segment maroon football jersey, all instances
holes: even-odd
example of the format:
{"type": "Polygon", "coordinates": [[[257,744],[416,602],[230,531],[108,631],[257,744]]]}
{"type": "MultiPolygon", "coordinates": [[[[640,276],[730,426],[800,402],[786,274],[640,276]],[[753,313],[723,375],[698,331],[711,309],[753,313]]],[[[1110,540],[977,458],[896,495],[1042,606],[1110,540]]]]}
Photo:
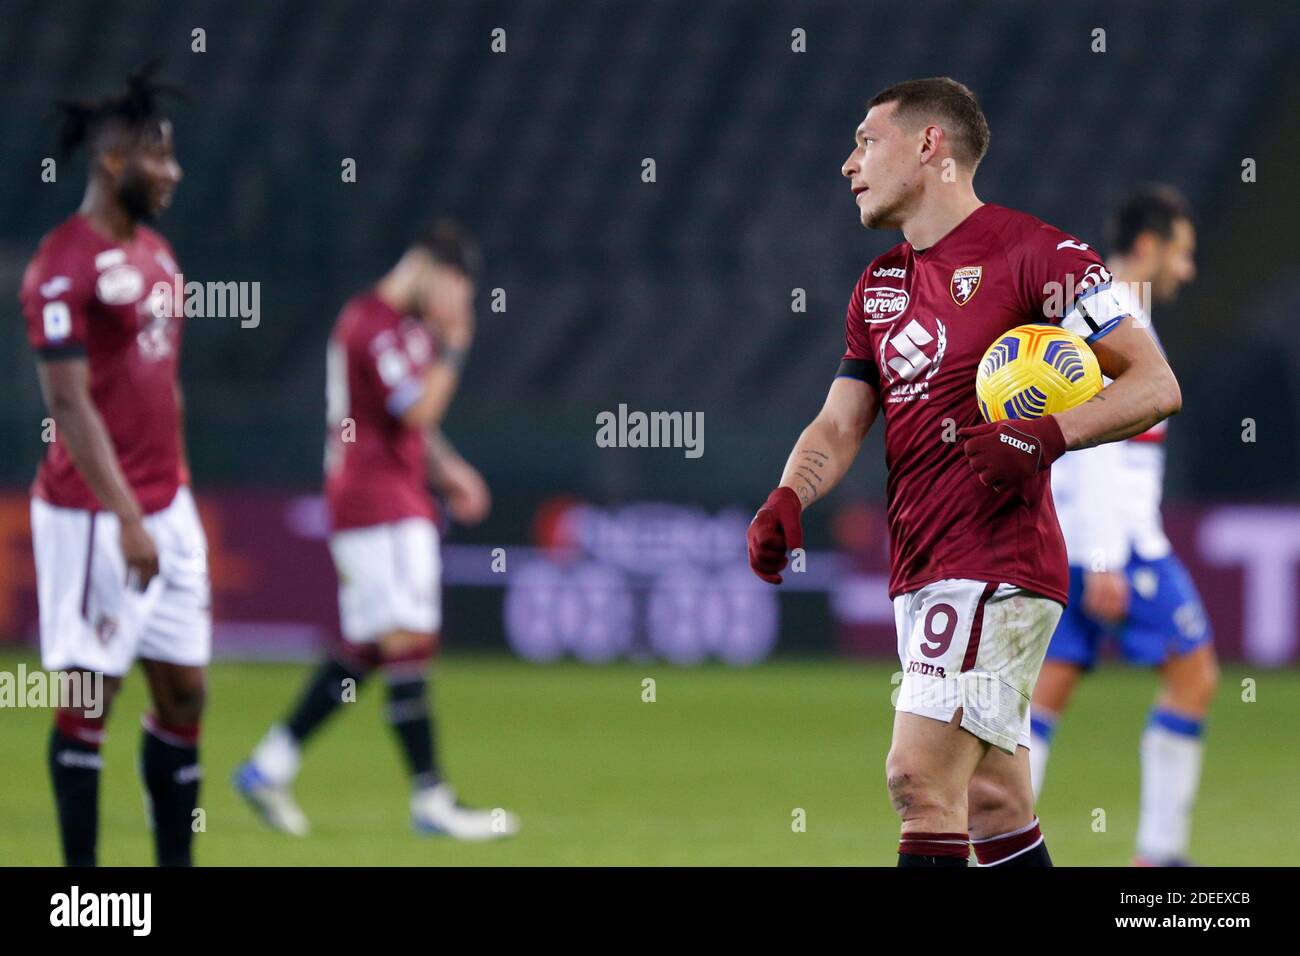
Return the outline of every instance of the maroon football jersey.
{"type": "MultiPolygon", "coordinates": [[[[77,213],[46,235],[24,273],[20,294],[29,340],[38,357],[49,360],[84,357],[89,363],[91,397],[104,422],[126,480],[146,514],[163,509],[171,502],[183,480],[181,469],[176,388],[182,317],[150,306],[156,284],[174,285],[177,269],[170,246],[157,232],[138,224],[133,240],[118,243],[98,233],[86,218],[77,213]]],[[[59,507],[98,510],[102,507],[77,470],[56,430],[38,470],[32,493],[59,507]]]]}
{"type": "Polygon", "coordinates": [[[403,423],[400,416],[421,396],[424,375],[436,355],[433,338],[423,321],[396,312],[372,290],[355,296],[344,307],[333,330],[327,351],[327,403],[326,494],[333,528],[339,530],[387,523],[410,517],[435,518],[435,505],[427,488],[426,445],[422,432],[403,423]]]}
{"type": "Polygon", "coordinates": [[[961,578],[1014,584],[1066,604],[1068,587],[1066,550],[1053,505],[1047,471],[1001,494],[981,484],[965,458],[955,430],[982,422],[975,394],[977,364],[999,334],[1026,323],[1053,322],[1092,339],[1108,332],[1122,315],[1109,290],[1110,276],[1094,249],[1029,215],[985,203],[927,250],[917,250],[905,241],[875,260],[859,278],[847,311],[847,347],[840,374],[863,379],[877,388],[885,420],[888,514],[891,543],[890,596],[911,592],[940,579],[961,578]]]}

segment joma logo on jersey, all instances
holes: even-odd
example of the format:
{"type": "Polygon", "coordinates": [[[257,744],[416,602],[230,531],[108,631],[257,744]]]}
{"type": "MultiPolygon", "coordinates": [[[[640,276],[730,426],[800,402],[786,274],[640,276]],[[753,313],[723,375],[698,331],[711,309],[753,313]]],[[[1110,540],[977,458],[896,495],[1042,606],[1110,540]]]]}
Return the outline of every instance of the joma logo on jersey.
{"type": "Polygon", "coordinates": [[[863,311],[867,321],[891,320],[902,314],[906,309],[910,301],[910,296],[905,290],[891,287],[872,287],[865,290],[863,296],[863,311]]]}
{"type": "Polygon", "coordinates": [[[972,266],[968,267],[962,267],[955,270],[950,281],[950,293],[953,300],[958,306],[963,306],[973,297],[979,286],[982,276],[982,266],[972,266]]]}

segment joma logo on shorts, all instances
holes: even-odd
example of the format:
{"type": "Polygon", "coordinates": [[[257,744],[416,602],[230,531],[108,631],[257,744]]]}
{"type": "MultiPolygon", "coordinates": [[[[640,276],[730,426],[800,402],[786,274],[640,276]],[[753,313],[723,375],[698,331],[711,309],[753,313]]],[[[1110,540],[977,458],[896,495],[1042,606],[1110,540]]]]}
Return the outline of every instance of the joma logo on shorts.
{"type": "Polygon", "coordinates": [[[1037,451],[1036,446],[1032,444],[1002,433],[999,437],[1001,441],[1029,454],[1033,454],[1037,451]]]}
{"type": "Polygon", "coordinates": [[[946,678],[945,669],[941,666],[914,660],[908,662],[907,673],[917,673],[928,676],[935,676],[941,678],[946,678]]]}

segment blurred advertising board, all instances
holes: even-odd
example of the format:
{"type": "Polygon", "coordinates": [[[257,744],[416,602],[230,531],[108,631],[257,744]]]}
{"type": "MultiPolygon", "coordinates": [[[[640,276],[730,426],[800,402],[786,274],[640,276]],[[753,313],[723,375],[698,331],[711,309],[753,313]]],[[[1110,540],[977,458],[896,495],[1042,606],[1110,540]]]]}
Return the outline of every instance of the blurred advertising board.
{"type": "MultiPolygon", "coordinates": [[[[886,593],[888,570],[883,509],[874,503],[829,506],[801,571],[787,572],[781,589],[762,584],[748,570],[743,536],[752,512],[738,507],[713,511],[664,502],[640,502],[603,507],[558,497],[537,508],[523,544],[462,543],[454,532],[443,547],[447,631],[443,643],[453,649],[504,650],[538,663],[569,658],[592,663],[647,658],[685,665],[714,661],[732,665],[755,664],[775,653],[890,657],[896,653],[892,608],[886,593]]],[[[325,542],[327,519],[319,496],[243,490],[200,494],[214,588],[215,651],[221,657],[301,659],[337,640],[336,581],[325,542]]],[[[1221,656],[1270,666],[1300,662],[1300,507],[1286,505],[1172,506],[1166,510],[1167,532],[1202,593],[1221,656]]],[[[35,581],[30,550],[29,505],[24,491],[0,493],[0,642],[36,643],[35,581]]]]}

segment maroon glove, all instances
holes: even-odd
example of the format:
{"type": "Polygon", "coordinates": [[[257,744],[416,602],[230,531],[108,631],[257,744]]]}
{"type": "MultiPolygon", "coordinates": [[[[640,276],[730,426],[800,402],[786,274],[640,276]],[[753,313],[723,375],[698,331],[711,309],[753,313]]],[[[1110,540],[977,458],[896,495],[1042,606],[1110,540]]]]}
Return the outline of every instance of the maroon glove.
{"type": "Polygon", "coordinates": [[[1017,487],[1032,475],[1045,470],[1067,450],[1064,437],[1054,417],[1049,415],[1036,419],[1007,420],[962,428],[957,435],[966,439],[963,448],[968,461],[982,483],[998,492],[1017,487]]]}
{"type": "Polygon", "coordinates": [[[788,565],[787,550],[802,548],[801,503],[793,490],[783,486],[773,491],[753,519],[747,533],[748,547],[751,568],[762,579],[773,584],[780,584],[782,580],[779,572],[788,565]]]}

